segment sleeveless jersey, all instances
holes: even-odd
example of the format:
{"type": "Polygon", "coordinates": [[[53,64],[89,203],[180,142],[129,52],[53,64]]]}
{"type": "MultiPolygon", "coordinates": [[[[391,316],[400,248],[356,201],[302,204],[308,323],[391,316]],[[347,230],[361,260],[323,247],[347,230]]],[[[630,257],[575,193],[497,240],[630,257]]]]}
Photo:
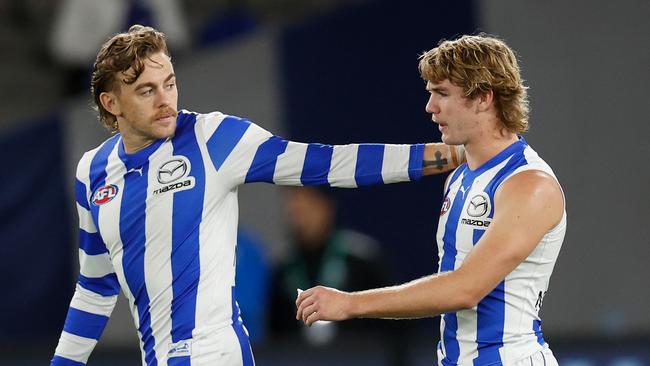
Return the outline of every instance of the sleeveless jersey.
{"type": "MultiPolygon", "coordinates": [[[[532,253],[520,264],[474,308],[443,314],[441,322],[441,339],[438,345],[438,355],[442,354],[441,365],[493,365],[508,364],[529,356],[547,347],[542,334],[539,312],[543,298],[548,289],[550,277],[562,244],[566,227],[566,210],[560,223],[545,234],[532,253]]],[[[441,210],[437,236],[439,256],[439,272],[451,271],[459,268],[467,255],[482,237],[494,217],[494,195],[499,186],[510,177],[525,170],[540,170],[556,178],[551,169],[524,140],[521,138],[475,170],[471,170],[464,163],[450,175],[445,191],[444,202],[441,210]]]]}

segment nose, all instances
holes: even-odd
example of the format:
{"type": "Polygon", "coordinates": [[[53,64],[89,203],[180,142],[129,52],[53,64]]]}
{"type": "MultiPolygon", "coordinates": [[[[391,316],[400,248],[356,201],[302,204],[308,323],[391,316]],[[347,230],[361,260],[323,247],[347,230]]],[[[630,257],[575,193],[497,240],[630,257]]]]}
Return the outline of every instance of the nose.
{"type": "Polygon", "coordinates": [[[156,102],[157,107],[161,107],[170,105],[171,101],[171,92],[163,88],[157,93],[157,97],[156,102]]]}
{"type": "Polygon", "coordinates": [[[435,97],[434,93],[431,93],[429,97],[428,101],[425,107],[425,111],[431,114],[438,114],[440,110],[436,100],[435,97]]]}

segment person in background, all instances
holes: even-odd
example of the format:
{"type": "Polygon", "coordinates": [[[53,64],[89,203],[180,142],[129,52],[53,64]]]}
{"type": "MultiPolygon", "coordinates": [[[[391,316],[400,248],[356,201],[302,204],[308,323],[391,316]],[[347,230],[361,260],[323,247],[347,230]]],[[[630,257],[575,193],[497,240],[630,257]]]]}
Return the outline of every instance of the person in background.
{"type": "Polygon", "coordinates": [[[313,327],[306,327],[295,320],[295,299],[297,289],[305,289],[320,284],[351,291],[384,286],[391,284],[390,278],[382,253],[382,249],[378,242],[365,234],[338,226],[336,218],[336,202],[330,189],[318,187],[293,187],[285,189],[287,220],[291,237],[290,253],[276,268],[273,283],[270,323],[271,331],[277,336],[296,337],[311,345],[324,345],[330,343],[338,333],[343,332],[372,330],[374,321],[356,320],[340,324],[323,322],[313,327]]]}

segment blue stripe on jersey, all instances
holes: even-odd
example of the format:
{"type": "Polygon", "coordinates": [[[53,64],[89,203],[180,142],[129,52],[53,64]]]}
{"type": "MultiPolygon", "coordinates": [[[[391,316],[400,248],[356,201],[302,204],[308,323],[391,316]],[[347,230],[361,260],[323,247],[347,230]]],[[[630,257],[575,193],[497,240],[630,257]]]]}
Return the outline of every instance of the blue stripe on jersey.
{"type": "MultiPolygon", "coordinates": [[[[478,356],[473,360],[475,365],[485,365],[502,361],[498,350],[503,346],[503,337],[505,321],[505,298],[504,287],[505,283],[503,280],[499,285],[486,296],[477,306],[477,344],[478,356]]],[[[473,232],[473,244],[476,245],[486,231],[483,229],[475,229],[473,232]]]]}
{"type": "Polygon", "coordinates": [[[88,290],[103,296],[111,296],[119,294],[120,286],[117,277],[115,273],[111,273],[102,277],[94,278],[90,277],[86,277],[80,274],[78,280],[79,285],[88,290]]]}
{"type": "Polygon", "coordinates": [[[82,250],[89,255],[96,255],[101,254],[109,252],[108,251],[99,233],[88,233],[82,229],[79,229],[79,235],[80,241],[79,245],[82,250]]]}
{"type": "MultiPolygon", "coordinates": [[[[453,271],[455,266],[457,250],[455,244],[457,227],[467,196],[463,194],[457,194],[448,213],[443,242],[444,253],[441,261],[440,272],[453,271]]],[[[445,327],[442,335],[444,340],[446,360],[452,364],[456,364],[460,355],[458,342],[456,338],[457,328],[457,320],[455,312],[444,314],[445,327]]],[[[474,175],[464,175],[461,183],[467,192],[473,183],[474,175]]]]}
{"type": "Polygon", "coordinates": [[[213,134],[206,143],[209,154],[216,170],[219,170],[221,166],[240,140],[250,125],[250,121],[230,116],[222,120],[222,121],[213,134]]]}
{"type": "Polygon", "coordinates": [[[288,141],[276,136],[272,136],[258,147],[250,168],[245,179],[245,183],[256,182],[263,182],[272,183],[278,156],[283,153],[284,153],[288,144],[288,141]]]}
{"type": "Polygon", "coordinates": [[[124,186],[121,204],[119,226],[121,239],[123,246],[123,255],[122,264],[125,278],[130,291],[134,297],[134,301],[138,311],[139,323],[138,327],[143,345],[145,356],[145,361],[148,366],[156,366],[157,362],[154,348],[155,340],[152,333],[149,301],[150,301],[146,287],[144,265],[145,239],[145,215],[141,214],[146,211],[147,181],[149,164],[145,163],[142,167],[142,174],[125,174],[124,179],[124,186]]]}
{"type": "Polygon", "coordinates": [[[460,353],[459,344],[456,337],[458,326],[456,312],[452,313],[447,313],[443,314],[444,324],[444,330],[442,334],[443,342],[445,350],[445,356],[441,362],[444,366],[456,366],[460,353]]]}
{"type": "Polygon", "coordinates": [[[333,146],[320,144],[309,144],[306,153],[301,176],[301,183],[304,185],[328,185],[328,178],[333,152],[333,146]]]}
{"type": "MultiPolygon", "coordinates": [[[[477,340],[478,356],[474,360],[474,365],[481,365],[490,363],[501,362],[499,350],[503,345],[503,338],[505,323],[505,281],[501,281],[477,306],[477,340]]],[[[488,165],[495,166],[509,158],[507,162],[494,176],[484,189],[493,203],[488,217],[492,218],[494,214],[494,194],[503,180],[518,167],[526,163],[523,153],[526,144],[521,140],[514,143],[494,158],[490,160],[488,165]]],[[[475,229],[473,233],[473,245],[477,244],[486,230],[475,229]]]]}
{"type": "Polygon", "coordinates": [[[87,194],[85,184],[80,181],[77,179],[75,179],[75,199],[77,203],[83,207],[88,210],[90,210],[90,208],[86,194],[87,194]]]}
{"type": "MultiPolygon", "coordinates": [[[[485,190],[493,199],[494,194],[496,190],[507,177],[509,177],[512,172],[521,166],[526,165],[527,161],[524,155],[524,148],[522,145],[522,149],[513,153],[512,157],[510,159],[506,164],[495,176],[492,180],[486,187],[485,190]]],[[[494,212],[494,205],[492,205],[492,210],[489,217],[492,217],[494,212]]]]}
{"type": "Polygon", "coordinates": [[[358,186],[362,186],[376,184],[383,184],[382,171],[382,166],[385,147],[379,144],[362,144],[358,146],[357,158],[355,170],[355,180],[358,186]]]}
{"type": "Polygon", "coordinates": [[[533,322],[533,326],[532,328],[537,338],[537,342],[541,345],[544,346],[546,342],[545,341],[543,337],[543,333],[541,327],[541,321],[539,320],[534,320],[533,322]]]}
{"type": "Polygon", "coordinates": [[[468,167],[466,163],[457,168],[452,174],[447,184],[447,189],[444,196],[446,197],[449,193],[452,185],[464,171],[466,171],[468,167]]]}
{"type": "Polygon", "coordinates": [[[232,304],[232,326],[238,338],[242,354],[243,366],[255,366],[251,347],[250,342],[242,321],[240,317],[240,310],[238,305],[236,301],[235,290],[234,285],[231,292],[232,304]]]}
{"type": "Polygon", "coordinates": [[[172,141],[174,156],[184,156],[193,163],[189,175],[195,178],[195,186],[191,189],[175,192],[173,200],[172,225],[172,247],[171,251],[172,287],[173,297],[171,305],[171,315],[172,323],[171,336],[174,343],[191,338],[195,325],[197,293],[200,276],[199,239],[200,225],[202,218],[205,189],[205,177],[204,164],[195,134],[196,114],[183,115],[183,124],[172,141]]]}
{"type": "Polygon", "coordinates": [[[172,357],[168,359],[167,364],[169,366],[189,366],[191,365],[190,356],[181,356],[177,357],[172,357]]]}
{"type": "Polygon", "coordinates": [[[77,335],[77,336],[99,340],[103,330],[108,321],[108,317],[91,313],[70,307],[64,324],[64,331],[71,334],[77,335]]]}
{"type": "Polygon", "coordinates": [[[423,161],[424,150],[425,144],[414,144],[416,145],[411,145],[410,149],[409,166],[408,171],[410,180],[413,181],[420,179],[422,175],[423,161]]]}
{"type": "Polygon", "coordinates": [[[85,364],[83,363],[71,360],[64,357],[58,356],[55,355],[52,359],[51,362],[50,366],[84,366],[85,364]]]}
{"type": "MultiPolygon", "coordinates": [[[[91,201],[94,193],[97,189],[104,186],[107,173],[105,171],[108,161],[108,157],[118,141],[120,136],[116,135],[106,141],[98,150],[95,154],[91,162],[89,172],[90,189],[91,195],[91,201]]],[[[98,218],[99,210],[101,206],[97,206],[91,203],[90,209],[95,225],[99,232],[98,218]]]]}

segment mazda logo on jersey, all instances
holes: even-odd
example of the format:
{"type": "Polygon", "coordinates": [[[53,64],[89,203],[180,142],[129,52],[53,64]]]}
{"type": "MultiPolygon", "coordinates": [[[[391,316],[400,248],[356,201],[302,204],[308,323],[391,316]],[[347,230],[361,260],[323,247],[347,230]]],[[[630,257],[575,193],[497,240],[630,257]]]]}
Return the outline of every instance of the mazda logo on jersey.
{"type": "Polygon", "coordinates": [[[162,186],[156,188],[152,193],[154,195],[159,195],[170,191],[177,192],[193,188],[195,185],[195,178],[189,175],[191,168],[190,160],[183,156],[176,156],[161,165],[157,171],[157,180],[162,186]]]}
{"type": "Polygon", "coordinates": [[[157,179],[159,183],[163,184],[167,184],[175,181],[186,176],[189,171],[189,161],[184,157],[178,157],[166,162],[160,166],[157,172],[157,179]]]}
{"type": "Polygon", "coordinates": [[[113,199],[117,195],[118,191],[118,187],[115,185],[106,185],[106,186],[98,188],[93,195],[92,199],[92,203],[97,206],[107,203],[113,199]]]}
{"type": "Polygon", "coordinates": [[[482,192],[472,197],[467,207],[467,214],[472,217],[481,217],[489,213],[490,209],[489,196],[484,192],[482,192]]]}

